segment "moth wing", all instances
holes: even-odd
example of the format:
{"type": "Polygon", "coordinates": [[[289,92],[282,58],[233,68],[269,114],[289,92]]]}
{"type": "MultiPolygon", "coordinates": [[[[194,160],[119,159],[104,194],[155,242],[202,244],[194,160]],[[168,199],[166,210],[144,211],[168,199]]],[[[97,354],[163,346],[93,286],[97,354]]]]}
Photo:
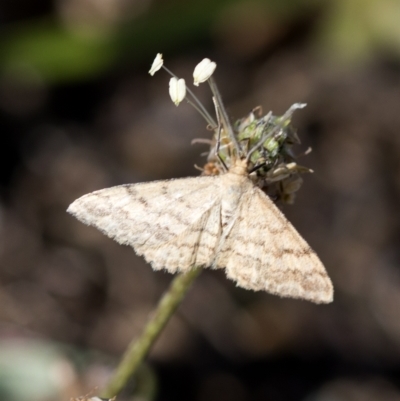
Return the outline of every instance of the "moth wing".
{"type": "Polygon", "coordinates": [[[238,286],[256,291],[261,290],[285,297],[301,298],[317,303],[328,303],[333,301],[333,286],[322,263],[316,254],[270,199],[258,187],[253,187],[242,196],[231,230],[227,236],[217,256],[216,267],[225,267],[227,277],[235,281],[238,286]]]}
{"type": "Polygon", "coordinates": [[[215,252],[220,236],[220,218],[221,192],[218,177],[196,177],[154,182],[123,185],[96,191],[79,198],[70,205],[67,211],[84,223],[97,228],[105,234],[120,243],[132,246],[138,254],[143,256],[156,270],[164,268],[171,272],[185,271],[195,266],[209,266],[215,258],[215,252]]]}

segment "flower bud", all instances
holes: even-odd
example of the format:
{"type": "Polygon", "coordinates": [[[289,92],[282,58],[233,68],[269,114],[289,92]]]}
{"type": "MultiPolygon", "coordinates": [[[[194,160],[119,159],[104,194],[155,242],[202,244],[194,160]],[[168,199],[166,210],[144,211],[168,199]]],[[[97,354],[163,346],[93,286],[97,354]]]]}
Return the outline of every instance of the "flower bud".
{"type": "Polygon", "coordinates": [[[153,76],[155,73],[156,72],[162,67],[163,63],[162,54],[160,53],[159,52],[154,60],[150,70],[149,69],[149,74],[153,76]]]}
{"type": "Polygon", "coordinates": [[[185,98],[186,94],[186,89],[185,80],[183,79],[178,79],[174,77],[170,79],[169,86],[169,93],[172,100],[175,104],[177,107],[181,101],[185,98]]]}
{"type": "Polygon", "coordinates": [[[194,85],[197,86],[201,83],[204,82],[210,78],[214,71],[216,67],[216,63],[207,58],[205,58],[196,66],[193,73],[194,81],[194,85]]]}

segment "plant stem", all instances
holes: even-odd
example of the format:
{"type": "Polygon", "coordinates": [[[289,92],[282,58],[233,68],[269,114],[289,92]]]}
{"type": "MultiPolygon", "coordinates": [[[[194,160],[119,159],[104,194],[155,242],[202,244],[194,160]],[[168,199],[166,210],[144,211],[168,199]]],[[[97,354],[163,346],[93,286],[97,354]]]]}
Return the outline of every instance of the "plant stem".
{"type": "Polygon", "coordinates": [[[154,343],[172,315],[183,299],[191,285],[202,269],[200,268],[195,268],[186,273],[178,275],[171,283],[170,287],[161,299],[157,307],[150,318],[139,338],[132,341],[125,352],[113,376],[110,380],[103,392],[102,397],[109,398],[119,394],[131,377],[135,374],[154,343]]]}

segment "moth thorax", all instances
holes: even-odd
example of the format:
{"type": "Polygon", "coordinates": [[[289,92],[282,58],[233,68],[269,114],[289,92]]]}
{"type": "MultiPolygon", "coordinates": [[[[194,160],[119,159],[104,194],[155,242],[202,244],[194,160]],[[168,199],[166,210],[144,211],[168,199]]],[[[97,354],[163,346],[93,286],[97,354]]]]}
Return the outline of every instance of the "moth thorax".
{"type": "Polygon", "coordinates": [[[235,161],[234,162],[230,168],[229,171],[231,173],[239,175],[247,175],[247,165],[248,163],[246,159],[242,159],[242,160],[239,159],[235,161]]]}

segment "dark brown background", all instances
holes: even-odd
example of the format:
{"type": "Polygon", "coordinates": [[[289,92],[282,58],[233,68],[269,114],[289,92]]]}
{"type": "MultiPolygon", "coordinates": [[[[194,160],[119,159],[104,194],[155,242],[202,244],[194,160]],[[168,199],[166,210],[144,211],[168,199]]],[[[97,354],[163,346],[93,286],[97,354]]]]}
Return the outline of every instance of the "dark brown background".
{"type": "MultiPolygon", "coordinates": [[[[335,303],[324,306],[239,289],[220,272],[204,271],[152,351],[149,363],[137,383],[136,399],[215,401],[376,400],[400,400],[400,131],[400,4],[390,0],[273,1],[166,1],[19,0],[0,3],[0,135],[0,395],[9,401],[70,399],[103,384],[131,338],[139,333],[147,317],[172,278],[164,272],[155,272],[130,249],[119,245],[65,213],[68,204],[85,193],[116,184],[197,175],[194,164],[204,165],[203,145],[190,145],[191,139],[209,136],[202,118],[184,102],[177,109],[168,98],[168,75],[161,71],[151,78],[147,72],[156,53],[162,51],[167,66],[190,83],[193,67],[207,56],[218,63],[215,77],[232,119],[242,117],[257,105],[281,115],[293,102],[307,102],[307,108],[296,113],[293,120],[302,141],[299,153],[311,145],[314,151],[300,162],[316,171],[307,177],[294,206],[284,207],[284,212],[321,257],[335,286],[335,303]]],[[[206,84],[196,92],[212,112],[212,101],[206,84]]]]}

